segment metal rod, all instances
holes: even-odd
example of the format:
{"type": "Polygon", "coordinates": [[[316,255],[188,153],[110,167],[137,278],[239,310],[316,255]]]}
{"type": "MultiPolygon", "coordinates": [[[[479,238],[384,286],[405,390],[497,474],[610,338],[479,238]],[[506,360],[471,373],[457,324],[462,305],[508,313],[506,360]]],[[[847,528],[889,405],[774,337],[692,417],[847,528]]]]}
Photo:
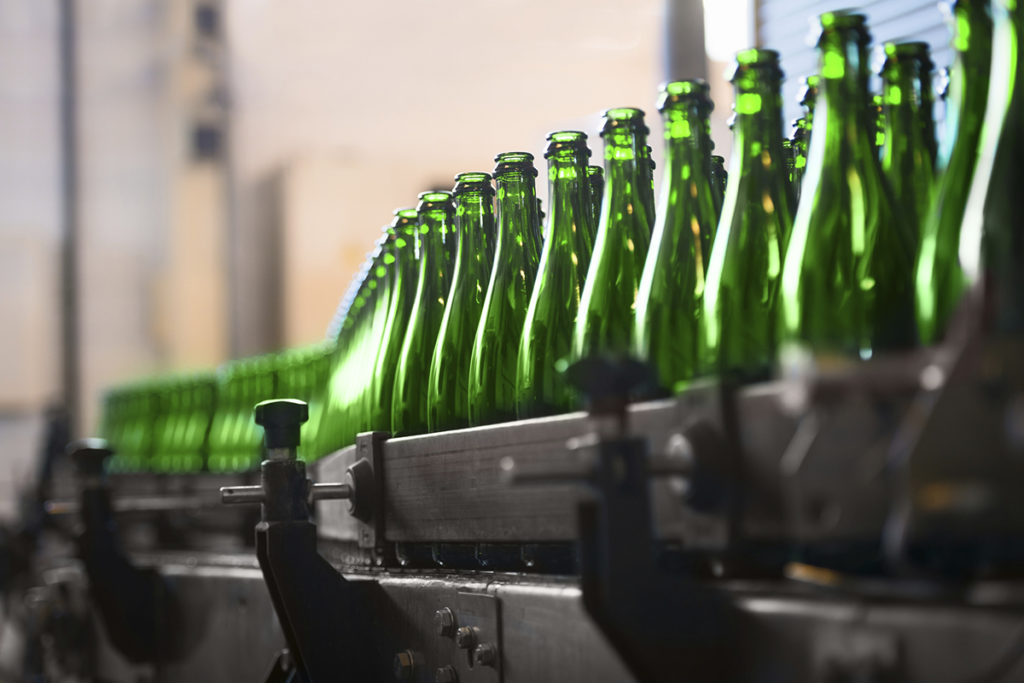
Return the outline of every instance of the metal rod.
{"type": "Polygon", "coordinates": [[[62,349],[62,386],[65,405],[68,415],[71,438],[81,435],[81,412],[80,383],[78,274],[79,230],[78,202],[79,197],[78,176],[77,120],[76,35],[75,0],[59,0],[60,96],[62,215],[61,268],[62,349]]]}
{"type": "Polygon", "coordinates": [[[264,490],[262,486],[237,486],[233,487],[220,487],[221,501],[224,504],[245,504],[262,503],[264,500],[264,490]]]}
{"type": "Polygon", "coordinates": [[[341,483],[327,483],[325,484],[314,484],[310,490],[310,497],[311,501],[338,499],[347,499],[352,497],[352,489],[350,485],[341,483]]]}

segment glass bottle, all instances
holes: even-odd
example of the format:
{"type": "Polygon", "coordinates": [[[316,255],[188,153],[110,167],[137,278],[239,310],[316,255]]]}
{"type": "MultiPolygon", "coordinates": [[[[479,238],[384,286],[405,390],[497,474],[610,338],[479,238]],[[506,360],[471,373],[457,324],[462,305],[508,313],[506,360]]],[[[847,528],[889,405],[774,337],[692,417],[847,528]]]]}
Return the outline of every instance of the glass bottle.
{"type": "Polygon", "coordinates": [[[369,393],[370,429],[391,432],[391,407],[395,373],[415,294],[418,273],[417,230],[417,213],[415,208],[397,209],[388,232],[394,235],[392,253],[394,261],[391,271],[391,295],[379,346],[373,364],[374,369],[372,383],[369,393]]]}
{"type": "Polygon", "coordinates": [[[428,412],[428,428],[431,432],[469,427],[469,373],[474,339],[484,303],[491,264],[487,257],[487,238],[494,235],[493,190],[490,174],[472,171],[458,175],[453,193],[455,238],[458,244],[451,282],[429,369],[427,398],[428,412]]]}
{"type": "Polygon", "coordinates": [[[787,239],[792,226],[792,194],[784,163],[780,88],[782,77],[778,53],[772,50],[750,49],[738,53],[732,80],[736,93],[734,137],[731,176],[708,267],[698,348],[699,360],[702,372],[726,374],[747,380],[769,377],[774,364],[776,344],[776,301],[787,239]]]}
{"type": "Polygon", "coordinates": [[[417,208],[420,249],[419,265],[415,297],[396,369],[392,400],[392,434],[396,436],[421,433],[428,431],[427,379],[433,351],[446,305],[451,276],[452,256],[451,244],[455,242],[454,233],[454,213],[450,192],[426,192],[419,195],[420,202],[417,208]]]}
{"type": "Polygon", "coordinates": [[[920,224],[928,210],[934,175],[935,151],[934,123],[932,118],[933,102],[931,91],[933,68],[927,42],[889,43],[883,45],[885,60],[881,69],[885,128],[884,142],[881,152],[882,169],[895,197],[899,197],[907,225],[912,237],[915,253],[920,231],[920,224]]]}
{"type": "Polygon", "coordinates": [[[921,341],[929,345],[940,338],[963,292],[963,276],[958,259],[959,238],[968,193],[975,170],[989,84],[988,78],[976,77],[989,71],[991,60],[993,23],[988,0],[957,0],[950,8],[955,19],[953,42],[955,61],[949,80],[950,97],[946,108],[946,130],[938,156],[938,178],[932,197],[931,206],[923,222],[915,275],[916,314],[921,341]]]}
{"type": "Polygon", "coordinates": [[[595,231],[600,219],[601,204],[603,199],[604,183],[604,170],[602,166],[596,165],[588,165],[587,170],[593,214],[592,226],[594,227],[595,231]]]}
{"type": "Polygon", "coordinates": [[[539,261],[540,244],[532,227],[531,207],[535,205],[536,181],[537,172],[533,164],[533,155],[522,152],[510,152],[497,155],[494,175],[497,197],[495,220],[497,238],[493,263],[471,355],[468,383],[468,405],[470,426],[515,420],[516,367],[519,344],[539,261]]]}
{"type": "Polygon", "coordinates": [[[604,128],[606,193],[592,259],[587,274],[573,336],[573,358],[583,358],[589,355],[627,353],[631,350],[631,339],[635,322],[635,308],[638,287],[649,243],[651,229],[643,189],[646,185],[646,169],[650,168],[641,151],[645,142],[639,138],[643,113],[638,109],[618,108],[606,111],[604,128]]]}
{"type": "Polygon", "coordinates": [[[818,46],[821,59],[820,88],[802,195],[787,248],[779,293],[779,340],[807,346],[816,352],[866,358],[883,349],[903,348],[914,345],[911,238],[882,175],[871,133],[867,89],[867,45],[870,39],[863,15],[841,11],[821,14],[818,46]]]}
{"type": "Polygon", "coordinates": [[[970,285],[980,284],[984,299],[983,322],[986,328],[998,335],[1024,333],[1024,216],[1021,211],[1020,192],[1024,182],[1024,79],[1020,71],[1024,60],[1024,3],[1019,0],[996,0],[992,5],[994,23],[988,97],[976,167],[968,196],[961,233],[959,255],[966,282],[970,285]]]}
{"type": "Polygon", "coordinates": [[[584,236],[592,233],[592,206],[586,170],[589,153],[584,132],[563,131],[550,134],[545,156],[548,161],[549,212],[539,264],[520,340],[516,369],[516,412],[518,417],[530,417],[567,411],[575,408],[576,394],[558,371],[564,368],[571,351],[573,329],[578,315],[585,269],[580,267],[589,260],[588,243],[584,236]]]}
{"type": "Polygon", "coordinates": [[[711,180],[711,148],[709,117],[712,107],[707,84],[699,79],[668,83],[662,87],[658,105],[664,121],[665,151],[665,171],[650,248],[647,254],[637,297],[633,353],[654,365],[660,387],[671,392],[679,383],[692,378],[696,370],[700,304],[717,215],[711,180]]]}

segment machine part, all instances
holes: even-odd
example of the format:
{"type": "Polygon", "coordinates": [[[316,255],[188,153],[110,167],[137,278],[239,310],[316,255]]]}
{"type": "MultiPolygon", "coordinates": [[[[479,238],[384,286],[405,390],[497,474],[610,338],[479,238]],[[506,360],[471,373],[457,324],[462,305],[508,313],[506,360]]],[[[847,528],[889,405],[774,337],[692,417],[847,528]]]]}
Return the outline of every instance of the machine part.
{"type": "MultiPolygon", "coordinates": [[[[292,400],[272,400],[258,404],[254,413],[257,423],[264,427],[267,458],[261,465],[261,493],[257,496],[255,490],[245,494],[261,502],[261,520],[256,529],[256,553],[276,612],[298,669],[311,681],[370,681],[380,679],[372,635],[365,625],[370,620],[365,603],[365,593],[371,582],[351,582],[342,577],[317,551],[316,525],[310,522],[310,485],[303,462],[296,459],[301,424],[309,418],[306,403],[292,400]]],[[[226,501],[238,494],[222,491],[226,501]]]]}

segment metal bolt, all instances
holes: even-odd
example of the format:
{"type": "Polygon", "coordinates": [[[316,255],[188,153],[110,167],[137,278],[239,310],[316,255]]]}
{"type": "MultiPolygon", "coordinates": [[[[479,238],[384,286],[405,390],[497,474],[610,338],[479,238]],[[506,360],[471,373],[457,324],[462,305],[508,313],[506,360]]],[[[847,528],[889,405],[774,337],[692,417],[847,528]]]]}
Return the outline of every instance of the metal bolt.
{"type": "Polygon", "coordinates": [[[473,652],[473,659],[474,665],[493,667],[497,661],[497,649],[495,645],[491,643],[482,643],[475,648],[473,652]]]}
{"type": "Polygon", "coordinates": [[[396,653],[393,662],[393,668],[394,678],[399,681],[412,681],[414,676],[415,664],[413,654],[410,650],[407,650],[396,653]]]}
{"type": "Polygon", "coordinates": [[[435,611],[434,619],[437,635],[444,637],[450,637],[454,635],[455,631],[455,618],[454,614],[450,608],[445,607],[435,611]]]}
{"type": "Polygon", "coordinates": [[[460,649],[471,650],[477,645],[477,638],[476,629],[472,627],[464,626],[458,628],[455,633],[455,640],[456,644],[460,649]]]}
{"type": "Polygon", "coordinates": [[[445,666],[438,668],[435,673],[435,683],[458,683],[458,675],[456,669],[450,665],[445,665],[445,666]]]}

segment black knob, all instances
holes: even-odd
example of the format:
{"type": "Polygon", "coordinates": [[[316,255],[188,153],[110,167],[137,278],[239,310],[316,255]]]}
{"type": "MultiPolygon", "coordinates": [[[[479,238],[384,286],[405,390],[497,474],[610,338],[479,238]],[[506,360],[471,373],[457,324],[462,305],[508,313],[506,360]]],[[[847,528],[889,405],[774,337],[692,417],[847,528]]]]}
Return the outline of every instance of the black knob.
{"type": "Polygon", "coordinates": [[[300,442],[301,425],[308,420],[308,406],[306,402],[294,399],[274,399],[261,402],[256,405],[254,411],[254,418],[256,423],[264,428],[266,449],[298,448],[300,442]]]}
{"type": "Polygon", "coordinates": [[[640,389],[653,383],[653,373],[648,365],[632,358],[621,356],[592,356],[580,360],[568,367],[566,374],[568,381],[588,397],[590,413],[611,415],[622,414],[631,396],[640,389]]]}
{"type": "Polygon", "coordinates": [[[66,451],[80,476],[98,476],[103,474],[106,460],[113,454],[106,440],[99,438],[84,438],[68,444],[66,451]]]}

